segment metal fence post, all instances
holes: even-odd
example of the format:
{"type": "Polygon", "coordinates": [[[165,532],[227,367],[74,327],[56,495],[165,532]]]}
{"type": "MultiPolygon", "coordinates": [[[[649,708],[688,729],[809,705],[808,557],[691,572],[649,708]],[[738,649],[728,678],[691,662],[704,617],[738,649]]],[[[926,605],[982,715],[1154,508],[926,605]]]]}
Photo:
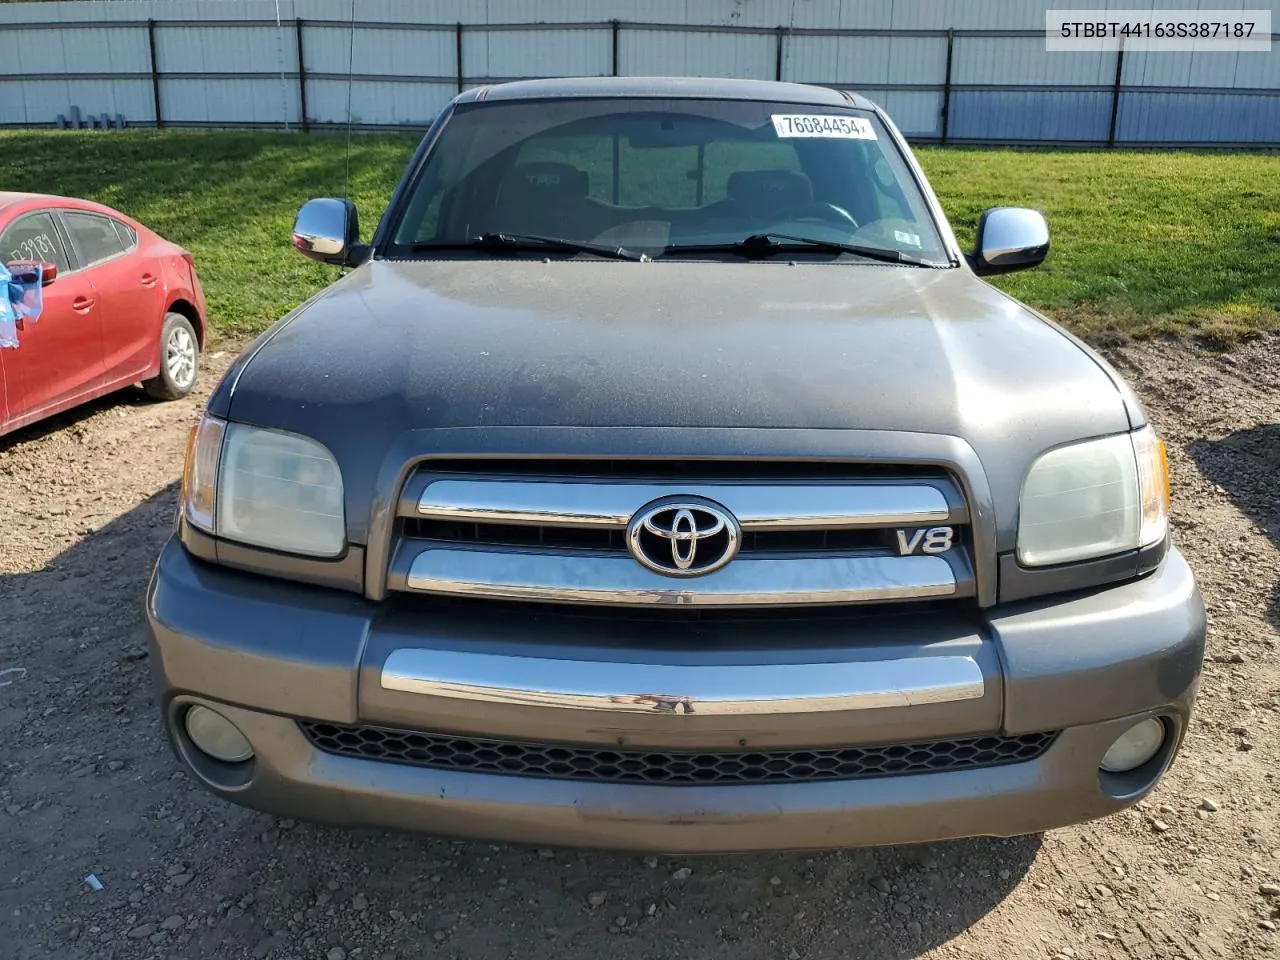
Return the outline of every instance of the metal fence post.
{"type": "Polygon", "coordinates": [[[784,56],[784,42],[785,28],[780,25],[776,28],[775,61],[775,81],[782,81],[784,56]]]}
{"type": "Polygon", "coordinates": [[[611,23],[612,47],[611,68],[612,76],[619,76],[619,46],[620,24],[619,20],[615,19],[611,23]]]}
{"type": "Polygon", "coordinates": [[[948,140],[949,130],[954,40],[954,28],[948,28],[943,93],[943,100],[941,108],[941,120],[940,141],[944,146],[948,140]]]}
{"type": "Polygon", "coordinates": [[[302,18],[296,18],[295,25],[297,52],[297,65],[299,89],[300,117],[300,125],[303,132],[309,132],[309,127],[306,86],[306,75],[304,55],[304,40],[303,36],[304,22],[302,18]]]}
{"type": "Polygon", "coordinates": [[[150,67],[155,121],[155,129],[163,129],[163,124],[161,106],[160,77],[157,58],[156,35],[156,21],[150,17],[147,21],[150,67]]]}
{"type": "Polygon", "coordinates": [[[464,86],[463,55],[463,24],[459,21],[456,25],[455,36],[456,73],[457,91],[459,93],[463,92],[464,86]]]}
{"type": "Polygon", "coordinates": [[[1117,51],[1115,75],[1112,95],[1107,146],[1114,147],[1116,142],[1118,119],[1118,113],[1121,95],[1124,48],[1124,38],[1122,37],[1117,51]]]}

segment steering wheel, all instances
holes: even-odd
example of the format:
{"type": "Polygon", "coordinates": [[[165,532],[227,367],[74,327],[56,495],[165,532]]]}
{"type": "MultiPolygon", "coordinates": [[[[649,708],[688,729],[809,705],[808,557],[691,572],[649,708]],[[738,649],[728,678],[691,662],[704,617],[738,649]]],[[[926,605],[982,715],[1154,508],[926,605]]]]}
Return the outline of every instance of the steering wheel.
{"type": "Polygon", "coordinates": [[[834,204],[820,201],[812,201],[786,209],[784,213],[784,219],[788,221],[805,222],[831,222],[857,230],[859,225],[855,219],[847,210],[834,204]]]}

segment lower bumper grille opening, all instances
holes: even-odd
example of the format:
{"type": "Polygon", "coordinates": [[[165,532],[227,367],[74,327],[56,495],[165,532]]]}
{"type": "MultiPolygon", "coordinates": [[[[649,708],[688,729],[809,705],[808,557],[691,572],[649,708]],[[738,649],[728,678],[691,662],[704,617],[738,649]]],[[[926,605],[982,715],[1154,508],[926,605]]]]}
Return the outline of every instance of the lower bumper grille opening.
{"type": "Polygon", "coordinates": [[[406,730],[300,721],[302,732],[315,747],[330,754],[437,769],[553,779],[679,785],[750,784],[864,779],[919,773],[990,767],[1032,760],[1044,754],[1056,736],[1056,731],[1010,737],[994,736],[900,744],[802,750],[700,752],[610,748],[594,746],[532,743],[463,737],[406,730]]]}

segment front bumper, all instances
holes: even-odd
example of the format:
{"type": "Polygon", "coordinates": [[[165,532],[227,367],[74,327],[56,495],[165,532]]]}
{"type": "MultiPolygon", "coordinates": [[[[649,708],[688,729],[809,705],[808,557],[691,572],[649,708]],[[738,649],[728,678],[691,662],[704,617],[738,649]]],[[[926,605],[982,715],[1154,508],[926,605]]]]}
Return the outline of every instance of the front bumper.
{"type": "Polygon", "coordinates": [[[146,603],[165,721],[178,754],[206,787],[236,802],[288,816],[534,843],[693,852],[804,849],[926,841],[976,835],[1020,835],[1103,816],[1133,803],[1152,787],[1177,752],[1194,697],[1203,648],[1204,611],[1190,571],[1175,551],[1155,573],[1141,580],[1086,594],[993,607],[980,619],[958,612],[842,619],[732,621],[650,629],[646,647],[618,619],[520,615],[499,604],[459,611],[414,602],[374,604],[354,596],[243,574],[195,561],[173,540],[159,561],[146,603]],[[1034,760],[993,767],[841,781],[672,786],[527,777],[414,767],[321,752],[304,736],[297,718],[458,732],[511,739],[680,749],[775,748],[910,742],[935,738],[1061,731],[1048,750],[1034,760]],[[557,705],[544,697],[476,695],[483,683],[392,683],[407,650],[421,662],[507,664],[512,678],[549,665],[561,668],[565,686],[597,693],[601,677],[614,684],[636,660],[647,683],[667,670],[680,678],[739,677],[738,693],[775,668],[817,664],[832,675],[872,674],[888,662],[929,677],[968,663],[934,701],[788,699],[759,712],[739,712],[744,698],[710,702],[704,712],[614,710],[595,694],[557,705]],[[237,725],[254,745],[255,759],[231,770],[200,756],[181,731],[181,713],[190,702],[208,703],[237,725]],[[1141,770],[1121,776],[1099,774],[1098,761],[1118,735],[1145,716],[1161,716],[1169,732],[1165,749],[1141,770]]]}

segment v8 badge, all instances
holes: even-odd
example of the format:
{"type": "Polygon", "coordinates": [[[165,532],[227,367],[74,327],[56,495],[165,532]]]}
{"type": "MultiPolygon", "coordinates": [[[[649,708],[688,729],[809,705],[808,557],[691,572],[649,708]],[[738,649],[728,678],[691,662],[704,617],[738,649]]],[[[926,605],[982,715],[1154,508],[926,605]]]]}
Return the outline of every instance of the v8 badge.
{"type": "Polygon", "coordinates": [[[952,527],[935,527],[931,528],[901,529],[896,531],[897,543],[899,554],[904,556],[919,554],[939,554],[947,552],[952,546],[954,533],[952,527]]]}

